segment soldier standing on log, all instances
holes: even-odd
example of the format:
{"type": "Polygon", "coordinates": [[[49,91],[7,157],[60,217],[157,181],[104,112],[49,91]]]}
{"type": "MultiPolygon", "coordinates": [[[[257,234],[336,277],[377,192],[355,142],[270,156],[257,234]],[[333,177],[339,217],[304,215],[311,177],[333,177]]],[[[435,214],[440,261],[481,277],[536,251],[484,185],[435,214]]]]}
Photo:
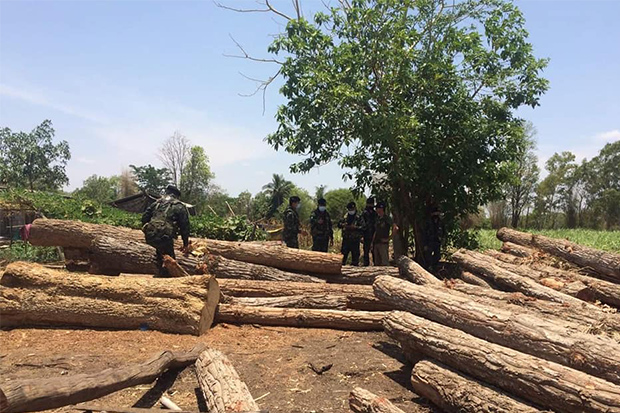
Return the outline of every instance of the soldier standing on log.
{"type": "Polygon", "coordinates": [[[374,261],[374,252],[372,248],[375,230],[375,224],[377,217],[377,213],[375,210],[375,200],[373,197],[369,197],[366,202],[366,207],[362,214],[362,216],[366,225],[366,228],[363,235],[363,262],[364,266],[370,266],[370,255],[372,251],[374,261]]]}
{"type": "Polygon", "coordinates": [[[181,193],[178,188],[173,185],[168,185],[164,196],[149,206],[142,217],[143,230],[146,243],[156,248],[156,259],[159,275],[164,277],[169,276],[168,270],[163,265],[163,255],[168,255],[175,259],[174,245],[174,241],[180,233],[183,241],[183,250],[186,250],[189,245],[189,235],[190,231],[189,214],[186,206],[180,200],[181,193]]]}
{"type": "Polygon", "coordinates": [[[328,252],[329,244],[333,245],[333,231],[331,218],[326,208],[326,200],[322,198],[318,200],[318,207],[312,214],[310,219],[311,233],[313,241],[312,251],[328,252]]]}
{"type": "Polygon", "coordinates": [[[289,198],[289,205],[285,210],[283,214],[283,221],[284,227],[282,235],[283,242],[290,248],[299,248],[298,234],[302,233],[300,226],[298,211],[301,206],[301,199],[297,196],[293,196],[289,198]]]}
{"type": "Polygon", "coordinates": [[[373,257],[375,266],[389,266],[389,249],[390,231],[391,229],[394,233],[398,231],[398,226],[395,225],[390,217],[385,214],[385,205],[382,201],[376,204],[376,210],[377,216],[375,224],[375,229],[373,241],[373,257]]]}
{"type": "Polygon", "coordinates": [[[342,229],[342,246],[341,251],[343,255],[343,265],[345,265],[347,261],[349,253],[351,253],[352,259],[351,265],[355,266],[359,266],[360,250],[360,242],[364,232],[366,225],[362,216],[357,214],[356,206],[355,202],[350,202],[347,206],[347,215],[339,222],[338,227],[342,229]]]}

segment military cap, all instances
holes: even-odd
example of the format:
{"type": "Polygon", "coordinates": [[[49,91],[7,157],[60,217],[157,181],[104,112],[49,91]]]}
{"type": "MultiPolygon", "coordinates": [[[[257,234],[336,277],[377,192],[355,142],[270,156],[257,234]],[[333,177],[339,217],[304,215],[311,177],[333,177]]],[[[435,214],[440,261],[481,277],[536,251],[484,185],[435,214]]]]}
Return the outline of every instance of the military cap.
{"type": "Polygon", "coordinates": [[[180,190],[174,185],[170,184],[166,186],[165,193],[168,194],[172,194],[178,197],[182,196],[180,190]]]}
{"type": "Polygon", "coordinates": [[[375,205],[375,201],[374,197],[369,197],[368,199],[367,197],[366,205],[373,205],[373,206],[375,205]]]}
{"type": "Polygon", "coordinates": [[[321,206],[326,206],[326,200],[324,198],[320,198],[318,201],[318,205],[321,206]]]}
{"type": "Polygon", "coordinates": [[[291,196],[289,199],[289,204],[295,203],[296,202],[300,202],[300,197],[296,196],[291,196]]]}
{"type": "Polygon", "coordinates": [[[347,209],[355,209],[356,207],[356,206],[355,202],[349,202],[347,205],[347,209]]]}
{"type": "Polygon", "coordinates": [[[377,210],[378,208],[385,209],[385,203],[383,202],[378,202],[376,205],[377,210]]]}

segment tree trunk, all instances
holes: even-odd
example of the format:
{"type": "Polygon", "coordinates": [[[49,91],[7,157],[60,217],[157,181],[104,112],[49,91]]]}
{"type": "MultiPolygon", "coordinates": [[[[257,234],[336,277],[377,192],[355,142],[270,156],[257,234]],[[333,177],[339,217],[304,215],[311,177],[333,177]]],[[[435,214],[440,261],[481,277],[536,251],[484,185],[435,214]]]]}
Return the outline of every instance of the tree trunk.
{"type": "Polygon", "coordinates": [[[358,267],[346,265],[342,267],[342,275],[331,276],[317,275],[317,276],[322,277],[328,282],[332,283],[355,284],[360,284],[371,285],[376,277],[382,275],[389,275],[398,277],[398,269],[390,266],[380,266],[358,267]]]}
{"type": "Polygon", "coordinates": [[[254,400],[247,386],[240,378],[236,370],[226,356],[219,351],[212,349],[207,349],[200,354],[196,364],[196,375],[209,412],[214,413],[246,412],[259,410],[258,406],[254,400]]]}
{"type": "Polygon", "coordinates": [[[577,369],[602,378],[620,385],[620,343],[610,338],[581,332],[579,325],[569,323],[557,318],[544,318],[534,313],[498,305],[492,306],[476,301],[465,295],[425,286],[421,286],[391,277],[378,277],[373,286],[377,297],[390,304],[396,309],[408,311],[416,315],[463,331],[485,340],[577,369]]]}
{"type": "Polygon", "coordinates": [[[464,269],[483,276],[497,285],[511,290],[521,292],[528,296],[561,303],[568,305],[585,306],[596,307],[573,297],[562,293],[548,287],[543,286],[532,280],[521,276],[506,270],[497,265],[497,260],[480,253],[461,249],[453,254],[452,258],[464,269]]]}
{"type": "Polygon", "coordinates": [[[620,284],[610,282],[568,271],[552,267],[536,261],[524,260],[518,258],[514,256],[491,250],[484,253],[503,263],[498,265],[518,274],[532,279],[544,285],[586,301],[599,301],[620,308],[620,284]],[[549,281],[556,281],[555,283],[549,281]]]}
{"type": "Polygon", "coordinates": [[[498,231],[497,236],[500,240],[512,242],[521,245],[532,246],[540,249],[548,253],[585,268],[590,268],[601,274],[612,278],[620,282],[620,254],[604,251],[584,246],[565,240],[555,239],[543,236],[520,232],[506,228],[503,228],[498,231]]]}
{"type": "Polygon", "coordinates": [[[405,312],[392,312],[384,321],[385,330],[389,336],[400,342],[405,352],[413,355],[420,354],[434,359],[483,382],[492,383],[507,392],[541,406],[559,412],[581,413],[620,412],[620,387],[607,381],[568,367],[513,350],[475,337],[459,330],[441,325],[405,312]]]}
{"type": "Polygon", "coordinates": [[[536,255],[539,253],[537,250],[509,242],[503,242],[502,244],[501,251],[505,253],[511,254],[518,257],[528,258],[536,255]]]}
{"type": "Polygon", "coordinates": [[[225,302],[227,304],[257,307],[295,308],[320,309],[347,310],[347,300],[345,296],[330,296],[322,295],[303,295],[272,297],[228,297],[225,302]]]}
{"type": "Polygon", "coordinates": [[[175,279],[154,279],[143,277],[117,277],[91,276],[47,269],[40,265],[27,263],[13,263],[7,267],[0,281],[0,323],[2,327],[41,326],[74,326],[134,330],[145,328],[173,333],[201,335],[210,328],[220,296],[218,284],[214,277],[206,276],[175,279]]]}
{"type": "Polygon", "coordinates": [[[203,258],[206,264],[205,272],[215,275],[219,279],[235,279],[256,280],[279,281],[286,281],[312,283],[326,283],[323,279],[307,275],[293,273],[280,270],[272,267],[228,259],[221,256],[213,255],[208,255],[203,258]]]}
{"type": "Polygon", "coordinates": [[[122,389],[138,385],[151,383],[167,370],[183,368],[195,362],[199,355],[205,348],[204,343],[199,343],[190,352],[184,353],[165,351],[145,363],[107,369],[96,373],[48,378],[37,378],[22,380],[13,380],[1,385],[0,394],[0,411],[7,413],[18,412],[31,412],[56,408],[99,398],[122,389]]]}
{"type": "Polygon", "coordinates": [[[437,362],[430,360],[424,360],[417,363],[413,368],[411,380],[414,391],[419,395],[431,401],[447,413],[475,413],[484,412],[507,413],[536,413],[542,411],[510,396],[491,386],[469,377],[437,362]]]}
{"type": "Polygon", "coordinates": [[[129,241],[144,242],[144,234],[139,230],[102,224],[94,224],[77,221],[50,219],[36,219],[32,224],[30,236],[29,240],[32,245],[43,246],[57,246],[74,248],[87,249],[91,246],[93,240],[98,236],[109,237],[129,241]]]}
{"type": "Polygon", "coordinates": [[[95,274],[117,275],[121,273],[138,274],[158,274],[159,271],[156,264],[156,252],[154,248],[142,242],[121,239],[104,236],[96,236],[91,242],[90,248],[89,246],[91,267],[88,273],[95,274]]]}
{"type": "Polygon", "coordinates": [[[218,282],[223,295],[237,297],[277,297],[295,295],[318,295],[341,296],[346,297],[348,309],[365,310],[373,311],[382,310],[387,310],[391,309],[375,297],[371,286],[361,285],[307,283],[266,281],[221,279],[218,282]]]}
{"type": "Polygon", "coordinates": [[[404,413],[404,411],[395,406],[386,398],[378,396],[364,389],[357,387],[349,394],[349,406],[352,411],[356,413],[404,413]]]}
{"type": "Polygon", "coordinates": [[[221,323],[240,324],[252,324],[276,326],[324,328],[361,331],[382,330],[382,319],[389,313],[376,311],[345,311],[321,309],[303,309],[260,307],[239,306],[224,304],[219,304],[216,320],[221,323]]]}
{"type": "Polygon", "coordinates": [[[472,285],[475,285],[487,288],[494,288],[487,281],[480,277],[470,272],[466,271],[462,271],[461,275],[461,279],[465,282],[472,285]]]}
{"type": "Polygon", "coordinates": [[[442,281],[438,279],[433,275],[424,269],[421,265],[407,257],[404,256],[399,258],[397,262],[400,272],[401,277],[409,280],[417,284],[424,285],[438,285],[442,284],[442,281]]]}

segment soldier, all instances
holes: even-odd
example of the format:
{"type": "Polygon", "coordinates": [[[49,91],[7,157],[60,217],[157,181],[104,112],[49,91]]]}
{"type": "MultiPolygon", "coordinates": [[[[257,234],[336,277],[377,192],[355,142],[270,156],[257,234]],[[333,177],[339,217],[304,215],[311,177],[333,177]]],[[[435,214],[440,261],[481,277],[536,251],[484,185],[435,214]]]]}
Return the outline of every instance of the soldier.
{"type": "Polygon", "coordinates": [[[377,219],[376,219],[374,236],[373,241],[373,257],[375,266],[385,266],[389,265],[389,251],[390,229],[397,233],[398,229],[389,216],[385,214],[385,203],[379,202],[376,206],[377,219]]]}
{"type": "Polygon", "coordinates": [[[183,251],[187,250],[189,243],[189,235],[190,231],[189,214],[187,208],[179,199],[181,195],[179,189],[172,185],[168,185],[164,196],[149,206],[142,217],[143,231],[145,235],[146,243],[156,248],[156,259],[159,275],[164,277],[169,275],[167,269],[162,266],[163,262],[163,255],[168,255],[175,259],[174,242],[178,235],[181,235],[183,242],[183,251]]]}
{"type": "Polygon", "coordinates": [[[425,265],[429,268],[435,265],[439,262],[441,255],[440,251],[441,241],[444,235],[444,230],[443,225],[440,219],[441,213],[437,207],[433,207],[431,210],[429,219],[428,219],[424,229],[424,251],[425,265]]]}
{"type": "Polygon", "coordinates": [[[299,248],[298,234],[301,232],[300,227],[300,223],[298,211],[301,206],[301,199],[297,196],[293,196],[289,198],[289,205],[283,213],[283,221],[284,227],[282,235],[282,238],[285,244],[290,248],[299,248]]]}
{"type": "Polygon", "coordinates": [[[329,214],[326,208],[326,200],[322,198],[318,200],[318,207],[312,214],[310,219],[311,233],[313,241],[312,251],[328,252],[328,246],[333,244],[333,235],[332,222],[329,214]]]}
{"type": "Polygon", "coordinates": [[[365,229],[365,223],[363,217],[357,214],[356,206],[354,202],[350,202],[347,206],[347,215],[339,222],[338,227],[342,229],[342,246],[341,251],[343,255],[343,265],[346,264],[349,253],[351,253],[353,266],[359,266],[360,250],[360,242],[365,229]]]}
{"type": "MultiPolygon", "coordinates": [[[[377,213],[375,210],[375,200],[373,197],[369,197],[366,202],[366,208],[362,214],[364,221],[366,225],[366,229],[363,235],[363,260],[364,266],[370,266],[370,254],[373,249],[372,247],[374,235],[375,228],[375,224],[377,217],[377,213]]],[[[374,250],[373,252],[373,260],[374,258],[374,250]]]]}

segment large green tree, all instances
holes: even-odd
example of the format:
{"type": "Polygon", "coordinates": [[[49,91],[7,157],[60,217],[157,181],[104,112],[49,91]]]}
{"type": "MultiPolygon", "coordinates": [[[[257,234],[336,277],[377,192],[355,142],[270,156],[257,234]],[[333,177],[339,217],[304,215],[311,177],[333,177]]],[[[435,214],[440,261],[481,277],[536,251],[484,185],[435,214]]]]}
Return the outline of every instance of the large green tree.
{"type": "Polygon", "coordinates": [[[277,57],[284,83],[280,90],[286,101],[276,112],[277,130],[266,139],[275,148],[305,157],[291,167],[293,172],[302,172],[334,160],[349,171],[359,190],[371,187],[372,192],[391,191],[393,214],[401,227],[402,245],[406,246],[408,228],[414,229],[417,260],[422,260],[422,230],[429,207],[438,206],[444,211],[448,227],[464,214],[477,212],[479,206],[499,196],[511,173],[510,161],[516,152],[521,121],[513,112],[522,105],[538,106],[540,96],[547,88],[547,81],[540,76],[547,60],[535,59],[522,14],[512,2],[503,0],[354,0],[315,14],[311,21],[299,14],[289,20],[284,31],[276,37],[269,49],[277,57]]]}
{"type": "Polygon", "coordinates": [[[281,175],[277,174],[273,174],[272,181],[264,185],[263,188],[264,192],[270,197],[271,206],[268,212],[268,217],[272,217],[281,205],[284,204],[287,199],[293,188],[293,183],[287,180],[281,175]]]}
{"type": "Polygon", "coordinates": [[[120,182],[121,178],[118,176],[106,177],[93,175],[84,180],[82,187],[74,191],[74,195],[82,196],[101,203],[106,203],[115,200],[120,195],[120,182]]]}
{"type": "Polygon", "coordinates": [[[13,132],[7,127],[0,129],[0,181],[14,187],[23,187],[33,190],[57,190],[69,182],[65,169],[68,161],[71,157],[69,146],[65,140],[54,144],[54,131],[51,120],[45,120],[29,133],[23,132],[13,132]]]}
{"type": "Polygon", "coordinates": [[[170,171],[166,168],[157,168],[149,164],[150,165],[140,166],[130,165],[131,172],[139,189],[145,192],[153,194],[160,194],[171,181],[171,176],[170,171]]]}
{"type": "Polygon", "coordinates": [[[208,158],[203,148],[199,146],[193,146],[190,151],[190,155],[183,169],[180,184],[181,191],[183,200],[189,203],[196,204],[205,197],[210,183],[214,176],[210,168],[208,158]]]}
{"type": "Polygon", "coordinates": [[[596,157],[584,164],[584,177],[586,193],[588,198],[588,204],[594,213],[604,221],[604,228],[609,229],[620,228],[620,141],[606,144],[596,157]]]}

